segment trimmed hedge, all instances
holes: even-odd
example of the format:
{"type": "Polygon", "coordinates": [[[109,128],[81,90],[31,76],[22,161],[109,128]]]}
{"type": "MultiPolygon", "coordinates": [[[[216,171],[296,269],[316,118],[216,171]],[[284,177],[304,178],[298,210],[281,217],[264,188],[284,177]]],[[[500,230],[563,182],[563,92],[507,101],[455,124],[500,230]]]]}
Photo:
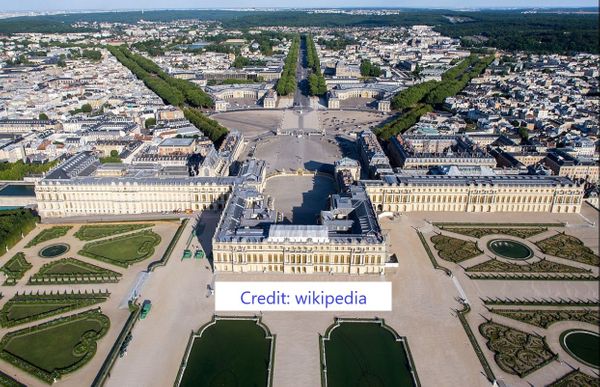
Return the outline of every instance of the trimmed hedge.
{"type": "Polygon", "coordinates": [[[109,292],[89,293],[68,293],[56,294],[36,293],[16,295],[5,303],[0,311],[0,326],[5,327],[10,327],[23,324],[59,314],[82,308],[106,301],[110,294],[109,292]],[[11,316],[14,307],[22,310],[30,306],[34,309],[27,314],[16,316],[11,316]]]}
{"type": "Polygon", "coordinates": [[[492,313],[542,328],[546,329],[554,323],[562,321],[578,321],[595,325],[600,325],[600,312],[597,308],[593,310],[591,309],[519,309],[497,308],[491,308],[488,310],[492,313]]]}
{"type": "Polygon", "coordinates": [[[600,257],[597,255],[580,240],[579,239],[564,233],[561,233],[535,243],[543,253],[555,256],[561,258],[593,266],[597,266],[600,265],[600,257]]]}
{"type": "Polygon", "coordinates": [[[479,332],[487,341],[488,348],[495,353],[494,358],[498,366],[507,373],[516,375],[522,378],[543,367],[556,359],[559,356],[552,352],[546,343],[545,338],[507,326],[492,321],[488,321],[479,325],[479,332]]]}
{"type": "Polygon", "coordinates": [[[598,299],[594,300],[590,299],[589,300],[579,299],[565,299],[561,298],[557,299],[515,299],[487,298],[482,300],[485,305],[499,305],[538,306],[580,306],[598,307],[599,302],[598,299]]]}
{"type": "Polygon", "coordinates": [[[22,278],[27,271],[33,267],[26,259],[23,252],[18,252],[1,267],[0,269],[7,277],[3,285],[7,286],[12,285],[16,285],[17,281],[22,278]]]}
{"type": "Polygon", "coordinates": [[[74,235],[77,239],[84,241],[89,241],[104,238],[110,236],[124,233],[154,226],[154,224],[148,223],[141,224],[122,224],[100,225],[87,225],[81,226],[79,230],[74,235]]]}
{"type": "Polygon", "coordinates": [[[5,387],[28,387],[14,379],[10,376],[1,371],[0,372],[0,386],[5,387]]]}
{"type": "Polygon", "coordinates": [[[551,273],[552,274],[542,273],[538,274],[534,273],[530,274],[531,273],[522,274],[524,273],[467,273],[467,275],[470,279],[477,280],[525,280],[529,281],[532,280],[555,281],[596,281],[600,280],[600,277],[587,274],[579,274],[561,273],[557,274],[551,273]]]}
{"type": "Polygon", "coordinates": [[[466,319],[466,315],[471,311],[469,304],[464,304],[462,310],[457,310],[456,312],[460,322],[463,327],[472,346],[481,364],[485,374],[488,380],[492,382],[496,380],[496,378],[475,336],[466,319]]]}
{"type": "Polygon", "coordinates": [[[477,247],[476,243],[439,234],[431,237],[431,240],[434,244],[434,248],[438,251],[438,255],[443,259],[451,262],[458,263],[483,254],[483,252],[477,247]]]}
{"type": "Polygon", "coordinates": [[[27,243],[26,248],[31,247],[43,242],[61,237],[67,234],[67,233],[73,226],[56,226],[48,229],[43,230],[36,236],[27,243]]]}
{"type": "Polygon", "coordinates": [[[492,259],[467,268],[464,270],[467,272],[473,272],[520,273],[591,273],[591,270],[575,267],[551,261],[546,259],[526,264],[519,264],[492,259]]]}
{"type": "Polygon", "coordinates": [[[440,270],[445,271],[446,275],[451,276],[452,274],[451,270],[438,264],[438,263],[428,244],[423,235],[420,231],[416,231],[426,252],[434,268],[440,270]]]}
{"type": "Polygon", "coordinates": [[[185,218],[181,223],[170,242],[160,260],[151,262],[148,266],[147,271],[149,272],[153,271],[157,267],[165,265],[169,259],[176,244],[180,238],[183,231],[189,220],[189,218],[185,218]]]}
{"type": "Polygon", "coordinates": [[[75,284],[98,283],[103,283],[118,282],[121,276],[120,273],[107,269],[73,258],[64,258],[59,260],[53,261],[43,265],[38,272],[29,278],[28,284],[32,285],[57,284],[75,284]]]}
{"type": "Polygon", "coordinates": [[[92,383],[92,387],[102,387],[112,368],[119,354],[120,349],[126,337],[129,335],[138,319],[141,309],[137,304],[133,304],[133,309],[130,303],[130,315],[126,322],[117,339],[115,342],[92,383]]]}

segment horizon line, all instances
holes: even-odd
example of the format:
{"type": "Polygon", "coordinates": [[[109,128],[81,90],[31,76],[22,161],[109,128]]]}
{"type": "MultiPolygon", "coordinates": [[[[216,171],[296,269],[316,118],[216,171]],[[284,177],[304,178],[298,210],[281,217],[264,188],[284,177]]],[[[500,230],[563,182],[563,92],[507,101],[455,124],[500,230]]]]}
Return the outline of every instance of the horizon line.
{"type": "Polygon", "coordinates": [[[588,5],[590,6],[584,6],[564,5],[556,6],[527,6],[511,7],[491,6],[469,7],[422,7],[412,6],[384,7],[362,6],[334,7],[283,7],[279,6],[243,7],[173,7],[132,8],[90,8],[66,9],[38,9],[6,10],[0,11],[0,13],[21,12],[67,12],[71,13],[86,12],[126,12],[149,11],[178,11],[183,10],[206,11],[216,10],[221,11],[241,11],[264,10],[294,10],[298,11],[321,10],[401,10],[405,9],[416,10],[517,10],[559,10],[566,9],[570,10],[583,9],[592,9],[598,11],[600,10],[600,6],[588,5]]]}

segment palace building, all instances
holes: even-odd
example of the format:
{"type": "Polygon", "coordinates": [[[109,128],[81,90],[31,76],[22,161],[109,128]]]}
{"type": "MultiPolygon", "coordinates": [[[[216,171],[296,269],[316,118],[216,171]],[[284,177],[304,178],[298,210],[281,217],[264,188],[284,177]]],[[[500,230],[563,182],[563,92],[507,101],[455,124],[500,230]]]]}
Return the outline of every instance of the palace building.
{"type": "Polygon", "coordinates": [[[415,176],[394,175],[383,175],[380,180],[361,180],[377,212],[447,211],[474,212],[530,212],[575,213],[580,212],[583,196],[583,187],[564,177],[533,175],[469,176],[428,175],[415,176]]]}
{"type": "Polygon", "coordinates": [[[330,210],[321,212],[319,225],[299,225],[278,223],[283,218],[272,206],[272,201],[257,190],[241,186],[234,190],[223,212],[212,242],[215,270],[227,272],[279,272],[295,274],[328,273],[363,274],[376,274],[383,273],[388,259],[387,246],[371,202],[363,187],[354,185],[345,193],[332,195],[330,201],[330,210]]]}

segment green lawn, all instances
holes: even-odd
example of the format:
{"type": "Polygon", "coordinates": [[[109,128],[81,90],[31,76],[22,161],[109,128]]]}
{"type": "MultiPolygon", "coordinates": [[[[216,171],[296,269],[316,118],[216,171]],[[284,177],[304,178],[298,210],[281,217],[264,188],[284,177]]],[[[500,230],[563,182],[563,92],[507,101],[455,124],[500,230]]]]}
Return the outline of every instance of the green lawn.
{"type": "Polygon", "coordinates": [[[79,253],[80,255],[110,263],[118,266],[125,267],[148,258],[154,254],[155,248],[159,243],[161,239],[159,235],[150,230],[147,230],[103,240],[87,243],[79,253]]]}
{"type": "Polygon", "coordinates": [[[63,375],[74,371],[88,362],[94,355],[96,351],[96,341],[106,334],[110,325],[109,318],[98,311],[94,310],[52,321],[6,334],[0,342],[0,357],[18,367],[49,383],[63,375]]]}
{"type": "Polygon", "coordinates": [[[31,247],[43,242],[61,237],[67,234],[67,233],[73,226],[56,226],[51,228],[42,230],[39,234],[34,237],[25,247],[31,247]]]}
{"type": "Polygon", "coordinates": [[[98,225],[86,225],[81,227],[74,235],[79,239],[83,241],[88,241],[128,232],[154,226],[154,224],[144,223],[146,224],[120,224],[98,225]]]}
{"type": "Polygon", "coordinates": [[[268,374],[267,369],[270,357],[271,339],[266,337],[265,331],[252,320],[218,320],[216,323],[207,328],[200,337],[195,337],[181,382],[180,387],[194,387],[198,386],[211,387],[250,386],[268,386],[268,374]]]}
{"type": "Polygon", "coordinates": [[[362,387],[394,387],[398,386],[407,387],[416,385],[411,373],[411,368],[407,351],[403,342],[397,340],[391,332],[375,322],[343,322],[337,327],[333,328],[323,340],[327,370],[327,386],[332,387],[345,387],[349,386],[362,387]]]}
{"type": "Polygon", "coordinates": [[[4,285],[15,285],[17,281],[24,276],[24,275],[32,266],[25,258],[25,253],[19,252],[6,262],[0,269],[7,277],[5,281],[4,285]]]}
{"type": "Polygon", "coordinates": [[[0,311],[0,325],[4,327],[9,327],[37,320],[73,310],[89,306],[105,301],[108,297],[108,293],[85,294],[32,294],[25,295],[17,295],[6,302],[0,311]]]}
{"type": "Polygon", "coordinates": [[[109,277],[113,278],[120,277],[120,273],[94,265],[72,258],[65,258],[50,262],[42,266],[39,271],[30,278],[29,283],[31,284],[48,283],[54,281],[58,283],[92,283],[113,282],[97,279],[100,277],[109,277]]]}

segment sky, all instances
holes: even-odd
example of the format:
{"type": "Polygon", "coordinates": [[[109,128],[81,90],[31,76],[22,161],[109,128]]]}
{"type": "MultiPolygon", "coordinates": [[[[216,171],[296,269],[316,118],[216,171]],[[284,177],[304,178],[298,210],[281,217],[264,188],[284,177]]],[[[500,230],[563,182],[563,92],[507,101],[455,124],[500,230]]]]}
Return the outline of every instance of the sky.
{"type": "Polygon", "coordinates": [[[293,0],[223,0],[219,1],[195,0],[21,0],[17,1],[11,0],[0,0],[0,12],[7,11],[21,11],[28,10],[41,11],[64,10],[104,10],[121,9],[192,8],[231,8],[264,7],[381,7],[456,8],[478,8],[539,7],[598,7],[598,0],[505,0],[501,1],[479,0],[416,0],[410,1],[388,0],[305,0],[301,1],[293,0]]]}

